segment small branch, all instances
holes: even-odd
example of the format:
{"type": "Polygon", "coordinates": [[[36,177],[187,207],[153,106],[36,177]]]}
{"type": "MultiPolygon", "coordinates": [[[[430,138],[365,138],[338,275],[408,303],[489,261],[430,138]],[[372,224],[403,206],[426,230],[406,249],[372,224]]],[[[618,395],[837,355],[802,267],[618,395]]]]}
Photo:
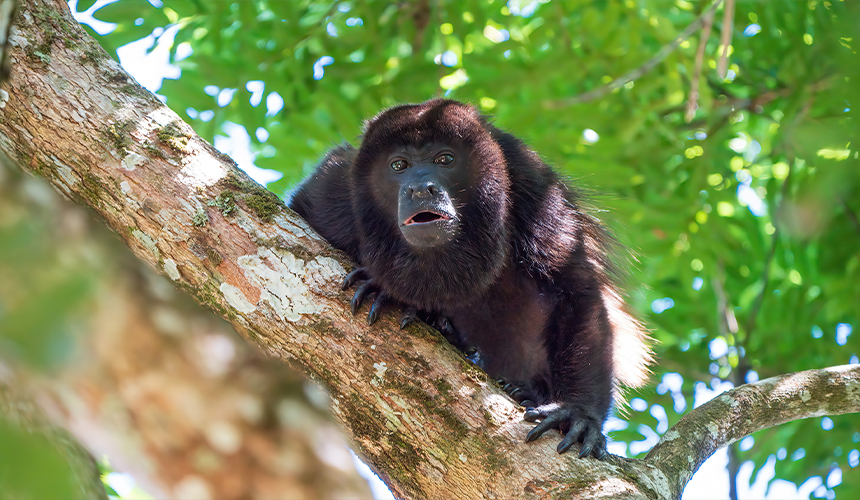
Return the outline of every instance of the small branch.
{"type": "Polygon", "coordinates": [[[717,301],[718,313],[718,329],[721,335],[727,338],[731,335],[737,334],[738,330],[737,320],[733,310],[729,304],[728,298],[723,287],[724,277],[724,263],[719,259],[717,269],[717,276],[713,283],[717,301]]]}
{"type": "Polygon", "coordinates": [[[718,68],[717,72],[720,79],[725,79],[727,76],[727,66],[728,48],[732,39],[733,23],[735,0],[726,0],[723,23],[721,31],[721,40],[722,52],[718,64],[718,68]]]}
{"type": "Polygon", "coordinates": [[[0,83],[7,80],[11,72],[11,66],[8,55],[8,42],[16,16],[18,0],[0,0],[0,83]]]}
{"type": "Polygon", "coordinates": [[[737,478],[740,467],[740,461],[738,456],[739,450],[737,444],[734,443],[728,446],[727,450],[729,461],[728,459],[727,469],[729,477],[729,500],[738,500],[737,485],[738,483],[737,478]]]}
{"type": "Polygon", "coordinates": [[[738,387],[719,396],[689,413],[665,434],[645,459],[665,472],[683,470],[678,476],[667,473],[674,498],[679,498],[686,484],[702,463],[716,451],[755,432],[794,420],[829,415],[834,415],[860,412],[860,365],[844,365],[783,375],[738,387]]]}
{"type": "Polygon", "coordinates": [[[722,0],[715,0],[713,4],[707,9],[680,34],[670,43],[661,48],[654,56],[639,67],[605,85],[591,91],[567,98],[553,101],[548,101],[543,104],[546,109],[558,109],[595,100],[621,87],[627,83],[638,79],[651,70],[671,53],[685,40],[704,24],[706,17],[714,12],[722,0]]]}
{"type": "Polygon", "coordinates": [[[697,106],[699,92],[698,91],[706,44],[711,32],[713,22],[714,12],[709,10],[704,20],[704,26],[696,56],[692,77],[691,90],[685,115],[685,119],[688,123],[693,119],[697,106]]]}
{"type": "Polygon", "coordinates": [[[840,204],[842,205],[847,217],[852,224],[856,231],[860,234],[860,220],[855,212],[851,208],[847,203],[843,197],[839,197],[840,204]]]}
{"type": "MultiPolygon", "coordinates": [[[[772,236],[771,245],[765,260],[762,275],[762,288],[751,307],[749,315],[744,323],[744,345],[748,344],[750,336],[754,330],[758,315],[761,309],[768,285],[772,263],[779,240],[780,232],[780,226],[774,217],[774,232],[772,236]]],[[[794,165],[793,157],[790,164],[788,173],[781,187],[779,204],[776,209],[777,214],[781,211],[788,193],[794,165]]]]}

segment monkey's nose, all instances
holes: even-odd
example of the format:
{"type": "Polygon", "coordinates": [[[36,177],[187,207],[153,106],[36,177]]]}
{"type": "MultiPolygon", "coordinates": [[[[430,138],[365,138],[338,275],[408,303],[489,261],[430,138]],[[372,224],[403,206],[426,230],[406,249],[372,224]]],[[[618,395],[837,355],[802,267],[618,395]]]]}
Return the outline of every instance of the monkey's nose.
{"type": "Polygon", "coordinates": [[[412,198],[431,198],[436,196],[440,193],[438,187],[431,181],[426,181],[417,183],[409,188],[409,193],[412,198]]]}

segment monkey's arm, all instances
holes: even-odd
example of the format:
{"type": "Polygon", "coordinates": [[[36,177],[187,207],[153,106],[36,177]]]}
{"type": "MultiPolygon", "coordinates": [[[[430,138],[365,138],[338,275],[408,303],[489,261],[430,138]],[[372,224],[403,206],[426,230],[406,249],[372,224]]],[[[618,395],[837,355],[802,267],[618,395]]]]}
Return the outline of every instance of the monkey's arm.
{"type": "Polygon", "coordinates": [[[335,247],[345,252],[355,261],[359,260],[359,241],[358,230],[352,206],[350,170],[358,151],[349,144],[343,144],[330,151],[311,175],[304,180],[291,194],[287,205],[307,221],[312,228],[335,247]]]}
{"type": "Polygon", "coordinates": [[[536,439],[551,428],[557,428],[566,434],[557,448],[559,453],[564,453],[576,442],[582,443],[580,457],[591,455],[597,458],[605,456],[606,441],[601,429],[608,415],[613,396],[613,377],[612,332],[601,291],[601,284],[587,263],[581,262],[568,267],[566,275],[557,279],[566,288],[560,294],[547,331],[546,338],[550,361],[552,395],[550,403],[528,410],[523,418],[529,422],[541,421],[528,435],[527,442],[536,439]]]}

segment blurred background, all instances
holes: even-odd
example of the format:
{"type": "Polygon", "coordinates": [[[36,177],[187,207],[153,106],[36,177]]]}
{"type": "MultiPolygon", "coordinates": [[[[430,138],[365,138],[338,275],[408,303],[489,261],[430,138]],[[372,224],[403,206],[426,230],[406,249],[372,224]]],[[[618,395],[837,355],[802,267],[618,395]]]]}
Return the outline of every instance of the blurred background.
{"type": "MultiPolygon", "coordinates": [[[[76,18],[126,70],[258,181],[282,197],[313,168],[328,149],[345,140],[357,145],[363,121],[387,106],[442,96],[468,101],[494,117],[495,124],[521,138],[591,195],[600,215],[629,249],[629,299],[654,332],[658,360],[650,385],[631,395],[628,414],[610,420],[611,453],[640,458],[688,411],[731,387],[783,373],[860,362],[860,343],[853,331],[860,318],[860,132],[853,107],[860,103],[860,5],[842,0],[712,2],[677,0],[473,0],[469,1],[153,0],[69,1],[76,18]]],[[[93,250],[92,222],[66,205],[59,212],[48,188],[6,167],[0,183],[0,360],[46,376],[64,369],[91,340],[108,285],[121,271],[105,271],[105,259],[149,282],[115,241],[93,250]]],[[[753,435],[711,457],[689,485],[684,498],[860,498],[860,417],[846,415],[797,421],[753,435]]],[[[98,457],[111,496],[145,499],[147,490],[107,457],[98,457]]],[[[216,329],[235,347],[230,359],[262,365],[228,329],[222,325],[199,327],[205,339],[216,329]]],[[[172,305],[177,300],[158,295],[161,284],[129,288],[172,305]]],[[[177,326],[143,311],[140,319],[166,331],[177,326]]],[[[0,464],[27,465],[0,443],[0,464]]],[[[298,390],[297,399],[313,406],[314,389],[298,390]]]]}

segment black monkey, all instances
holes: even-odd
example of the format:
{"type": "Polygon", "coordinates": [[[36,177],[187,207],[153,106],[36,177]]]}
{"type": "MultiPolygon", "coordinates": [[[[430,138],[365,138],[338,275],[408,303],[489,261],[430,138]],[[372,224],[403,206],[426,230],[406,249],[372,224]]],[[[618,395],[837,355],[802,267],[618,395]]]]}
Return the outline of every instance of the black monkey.
{"type": "Polygon", "coordinates": [[[363,279],[352,300],[353,313],[369,293],[378,293],[367,318],[373,323],[386,302],[398,303],[408,308],[401,325],[418,317],[436,326],[462,349],[472,349],[472,358],[492,376],[505,379],[507,391],[527,408],[524,420],[537,423],[525,440],[532,441],[553,427],[566,433],[557,450],[565,453],[575,441],[583,444],[579,456],[603,457],[606,452],[602,427],[620,383],[636,387],[644,381],[651,355],[643,326],[628,313],[615,282],[616,273],[610,260],[612,239],[600,223],[583,209],[579,194],[519,140],[493,126],[472,106],[446,99],[434,99],[421,104],[394,106],[367,122],[360,149],[345,144],[331,151],[313,174],[298,187],[289,203],[317,232],[361,265],[345,279],[345,288],[363,279]]]}

